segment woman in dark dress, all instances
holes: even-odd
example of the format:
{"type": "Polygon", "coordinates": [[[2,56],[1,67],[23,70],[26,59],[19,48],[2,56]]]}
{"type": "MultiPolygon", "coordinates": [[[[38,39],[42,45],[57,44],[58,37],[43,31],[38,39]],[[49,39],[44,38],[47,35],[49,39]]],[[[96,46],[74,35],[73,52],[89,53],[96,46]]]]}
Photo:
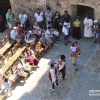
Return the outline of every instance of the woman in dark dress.
{"type": "Polygon", "coordinates": [[[54,28],[58,30],[59,31],[60,26],[59,25],[61,17],[59,12],[57,11],[56,10],[54,17],[54,28]]]}
{"type": "Polygon", "coordinates": [[[73,28],[73,33],[72,37],[76,39],[81,40],[81,33],[80,26],[81,22],[80,22],[78,17],[76,17],[75,21],[73,22],[74,30],[73,28]]]}
{"type": "Polygon", "coordinates": [[[4,32],[5,28],[6,29],[4,21],[2,17],[2,15],[0,15],[0,32],[4,32]]]}

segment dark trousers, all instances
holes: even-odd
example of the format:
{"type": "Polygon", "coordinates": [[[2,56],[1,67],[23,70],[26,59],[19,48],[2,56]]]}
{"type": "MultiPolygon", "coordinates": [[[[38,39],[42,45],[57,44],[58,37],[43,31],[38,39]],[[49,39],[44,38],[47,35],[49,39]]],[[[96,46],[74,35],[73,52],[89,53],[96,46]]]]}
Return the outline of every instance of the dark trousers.
{"type": "Polygon", "coordinates": [[[63,80],[65,78],[65,74],[66,68],[65,67],[61,70],[59,71],[63,74],[62,75],[63,80]]]}
{"type": "Polygon", "coordinates": [[[58,76],[56,76],[56,84],[58,87],[58,76]]]}
{"type": "Polygon", "coordinates": [[[43,29],[43,21],[39,22],[38,23],[41,29],[43,29]]]}
{"type": "Polygon", "coordinates": [[[54,81],[52,84],[52,78],[51,81],[52,89],[54,89],[54,81]]]}

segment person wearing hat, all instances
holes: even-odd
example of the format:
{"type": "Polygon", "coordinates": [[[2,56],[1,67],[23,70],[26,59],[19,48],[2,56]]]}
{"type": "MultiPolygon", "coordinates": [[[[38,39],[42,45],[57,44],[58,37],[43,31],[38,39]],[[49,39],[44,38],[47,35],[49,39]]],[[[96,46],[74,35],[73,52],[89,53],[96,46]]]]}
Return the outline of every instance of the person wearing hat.
{"type": "Polygon", "coordinates": [[[94,43],[96,43],[99,38],[99,43],[100,41],[100,23],[99,25],[98,20],[94,20],[94,23],[92,28],[95,38],[94,43]]]}
{"type": "Polygon", "coordinates": [[[10,33],[10,38],[15,41],[19,40],[18,35],[17,27],[13,27],[13,29],[10,33]]]}
{"type": "Polygon", "coordinates": [[[62,29],[62,32],[64,36],[64,41],[65,45],[67,45],[68,39],[68,33],[69,35],[68,30],[66,27],[70,24],[65,22],[62,29]]]}
{"type": "Polygon", "coordinates": [[[87,39],[85,40],[90,40],[90,39],[92,36],[92,29],[93,21],[90,15],[88,14],[86,14],[86,18],[84,20],[84,26],[85,24],[84,31],[84,37],[87,39]]]}

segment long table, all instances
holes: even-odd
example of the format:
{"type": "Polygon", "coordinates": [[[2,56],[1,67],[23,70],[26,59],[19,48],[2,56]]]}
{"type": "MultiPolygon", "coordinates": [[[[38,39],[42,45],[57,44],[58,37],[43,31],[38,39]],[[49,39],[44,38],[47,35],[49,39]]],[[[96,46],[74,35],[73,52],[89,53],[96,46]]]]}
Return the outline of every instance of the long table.
{"type": "Polygon", "coordinates": [[[15,41],[8,41],[0,50],[0,54],[3,55],[11,46],[14,42],[15,41]]]}
{"type": "Polygon", "coordinates": [[[15,54],[11,57],[9,59],[5,65],[3,67],[2,65],[2,70],[3,74],[9,69],[18,58],[26,48],[28,46],[26,45],[24,46],[20,48],[19,47],[15,54]]]}

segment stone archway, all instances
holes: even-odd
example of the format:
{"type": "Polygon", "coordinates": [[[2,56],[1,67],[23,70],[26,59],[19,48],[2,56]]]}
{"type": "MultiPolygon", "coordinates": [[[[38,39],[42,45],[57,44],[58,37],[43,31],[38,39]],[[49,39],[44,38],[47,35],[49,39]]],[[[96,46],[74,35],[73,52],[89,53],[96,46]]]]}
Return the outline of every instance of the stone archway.
{"type": "Polygon", "coordinates": [[[85,18],[86,13],[87,14],[90,14],[93,19],[94,19],[94,8],[88,7],[90,6],[77,5],[76,6],[76,15],[79,16],[81,17],[79,18],[85,18]]]}

